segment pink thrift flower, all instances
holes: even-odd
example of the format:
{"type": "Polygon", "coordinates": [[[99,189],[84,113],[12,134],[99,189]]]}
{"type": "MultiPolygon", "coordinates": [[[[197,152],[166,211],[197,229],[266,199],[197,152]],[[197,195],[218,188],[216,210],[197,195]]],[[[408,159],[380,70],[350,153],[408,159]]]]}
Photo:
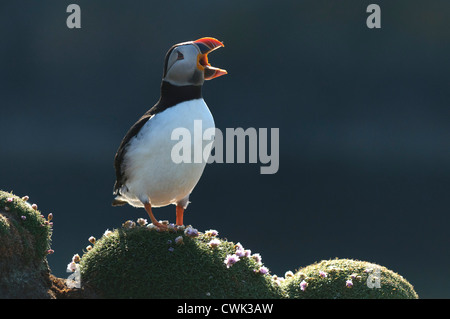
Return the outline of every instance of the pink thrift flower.
{"type": "Polygon", "coordinates": [[[175,238],[175,243],[180,245],[181,244],[185,243],[183,241],[183,237],[181,236],[179,236],[175,238]]]}
{"type": "Polygon", "coordinates": [[[267,267],[263,266],[259,268],[258,273],[263,274],[263,275],[268,274],[269,271],[267,267]]]}
{"type": "Polygon", "coordinates": [[[77,264],[76,263],[72,261],[73,262],[70,262],[67,266],[67,272],[75,272],[77,268],[77,264]]]}
{"type": "Polygon", "coordinates": [[[246,255],[245,250],[241,249],[237,249],[235,254],[239,257],[246,257],[246,255]]]}
{"type": "Polygon", "coordinates": [[[189,237],[197,237],[199,236],[198,231],[197,229],[190,227],[189,227],[185,229],[184,234],[189,237]]]}
{"type": "Polygon", "coordinates": [[[300,284],[300,289],[303,291],[305,291],[308,285],[308,284],[304,279],[300,284]]]}
{"type": "Polygon", "coordinates": [[[229,268],[241,259],[236,255],[234,254],[232,255],[228,255],[225,260],[224,263],[226,264],[227,268],[229,268]]]}
{"type": "Polygon", "coordinates": [[[142,218],[138,218],[137,221],[137,222],[140,226],[144,226],[148,224],[147,219],[142,218]]]}
{"type": "Polygon", "coordinates": [[[103,236],[107,237],[111,235],[112,234],[112,230],[111,232],[108,228],[104,233],[103,236]]]}
{"type": "Polygon", "coordinates": [[[285,278],[295,277],[294,276],[294,275],[292,271],[287,271],[285,274],[285,278]]]}
{"type": "Polygon", "coordinates": [[[346,287],[348,288],[352,288],[353,287],[353,283],[352,280],[347,280],[346,283],[346,287]]]}
{"type": "Polygon", "coordinates": [[[216,230],[211,229],[211,230],[206,231],[205,233],[208,237],[209,236],[213,237],[218,235],[218,231],[216,230]]]}
{"type": "Polygon", "coordinates": [[[258,253],[256,253],[251,256],[255,261],[256,263],[260,264],[262,261],[261,255],[258,253]]]}
{"type": "Polygon", "coordinates": [[[213,239],[209,242],[209,246],[213,248],[218,247],[220,244],[221,243],[219,239],[213,239]]]}

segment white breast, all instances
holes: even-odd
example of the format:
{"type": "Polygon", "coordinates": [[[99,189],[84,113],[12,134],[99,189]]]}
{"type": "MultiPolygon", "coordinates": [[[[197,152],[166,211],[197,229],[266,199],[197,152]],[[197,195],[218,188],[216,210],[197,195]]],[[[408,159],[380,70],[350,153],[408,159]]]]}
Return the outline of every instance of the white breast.
{"type": "Polygon", "coordinates": [[[201,162],[177,163],[173,161],[171,155],[173,147],[181,141],[171,139],[172,133],[176,128],[183,128],[190,132],[191,149],[192,155],[194,151],[194,143],[201,143],[202,149],[206,146],[210,148],[206,152],[210,152],[212,145],[211,141],[203,141],[202,136],[206,129],[216,127],[211,113],[203,99],[197,99],[183,102],[151,117],[136,136],[130,140],[124,159],[125,171],[127,177],[126,186],[128,191],[122,194],[132,205],[141,207],[143,202],[148,198],[153,207],[164,206],[177,203],[187,199],[202,175],[207,159],[201,159],[201,162]],[[196,133],[194,131],[194,121],[197,121],[196,133]],[[198,129],[198,123],[201,123],[201,135],[198,129]]]}

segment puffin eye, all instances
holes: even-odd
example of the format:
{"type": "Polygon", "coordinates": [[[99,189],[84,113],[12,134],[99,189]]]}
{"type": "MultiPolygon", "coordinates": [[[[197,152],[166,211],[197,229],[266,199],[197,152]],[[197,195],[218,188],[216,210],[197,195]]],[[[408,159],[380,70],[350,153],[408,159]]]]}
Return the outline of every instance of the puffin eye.
{"type": "Polygon", "coordinates": [[[185,58],[184,57],[182,53],[178,51],[177,54],[178,54],[177,59],[177,60],[181,60],[185,58]]]}

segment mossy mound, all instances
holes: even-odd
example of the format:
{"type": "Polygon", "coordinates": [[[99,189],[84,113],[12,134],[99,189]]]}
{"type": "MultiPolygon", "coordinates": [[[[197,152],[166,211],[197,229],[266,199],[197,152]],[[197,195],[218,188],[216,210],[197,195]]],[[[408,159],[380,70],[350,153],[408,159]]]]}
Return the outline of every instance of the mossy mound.
{"type": "Polygon", "coordinates": [[[43,217],[36,207],[29,204],[26,197],[22,198],[7,192],[0,191],[0,298],[48,298],[47,290],[50,283],[48,278],[50,271],[47,264],[46,255],[50,252],[51,234],[51,223],[43,217]]]}
{"type": "Polygon", "coordinates": [[[270,275],[268,268],[262,265],[260,254],[252,254],[241,245],[217,237],[217,231],[199,232],[191,227],[186,228],[169,225],[168,231],[159,231],[152,225],[141,219],[136,223],[128,220],[120,229],[106,232],[99,240],[89,239],[93,246],[89,246],[81,259],[77,254],[69,265],[74,270],[81,270],[82,289],[74,288],[63,279],[51,276],[46,257],[50,252],[52,225],[50,216],[46,219],[37,209],[37,205],[29,205],[27,196],[22,198],[0,190],[0,298],[210,298],[214,299],[223,298],[235,299],[244,298],[273,299],[281,298],[304,299],[417,299],[418,295],[411,284],[401,276],[382,266],[368,262],[345,259],[322,261],[298,270],[295,274],[287,272],[284,278],[270,275]]]}
{"type": "Polygon", "coordinates": [[[418,296],[413,287],[409,282],[400,275],[382,266],[367,262],[348,259],[333,259],[319,262],[300,269],[294,274],[287,275],[281,285],[288,298],[301,299],[417,299],[418,296]]]}
{"type": "Polygon", "coordinates": [[[133,222],[127,222],[124,227],[104,234],[82,257],[80,263],[82,285],[87,284],[101,296],[107,298],[279,298],[283,295],[281,288],[275,284],[267,269],[261,263],[259,254],[252,254],[240,245],[217,238],[214,230],[201,233],[192,228],[169,227],[169,231],[157,231],[151,225],[140,225],[133,222]]]}

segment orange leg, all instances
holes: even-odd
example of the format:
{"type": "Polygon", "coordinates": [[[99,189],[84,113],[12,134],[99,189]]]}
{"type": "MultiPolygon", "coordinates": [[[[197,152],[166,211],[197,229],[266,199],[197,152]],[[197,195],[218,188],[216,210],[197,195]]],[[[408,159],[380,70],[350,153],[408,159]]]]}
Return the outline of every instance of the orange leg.
{"type": "Polygon", "coordinates": [[[177,226],[181,226],[183,225],[183,221],[184,209],[182,206],[177,205],[176,208],[176,224],[177,226]]]}
{"type": "Polygon", "coordinates": [[[150,203],[145,203],[144,205],[145,209],[147,212],[153,224],[159,228],[163,229],[167,229],[167,226],[162,224],[157,221],[152,212],[151,205],[150,203]]]}

